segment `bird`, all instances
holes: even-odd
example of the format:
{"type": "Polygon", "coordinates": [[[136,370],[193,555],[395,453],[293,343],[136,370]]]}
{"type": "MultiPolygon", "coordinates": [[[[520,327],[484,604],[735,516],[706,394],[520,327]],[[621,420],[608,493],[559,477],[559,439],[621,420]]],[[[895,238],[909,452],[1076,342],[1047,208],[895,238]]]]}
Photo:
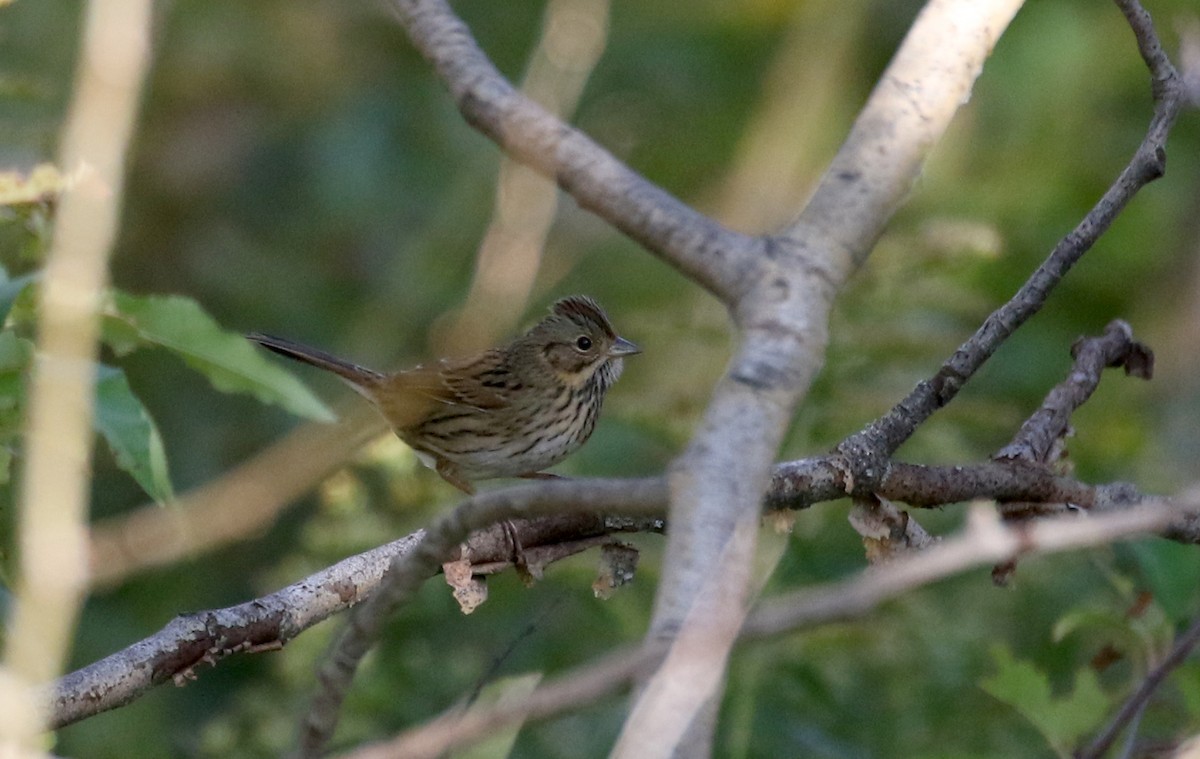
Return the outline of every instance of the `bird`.
{"type": "Polygon", "coordinates": [[[624,358],[642,352],[635,343],[617,335],[603,309],[591,297],[576,295],[556,300],[545,317],[510,343],[463,358],[448,358],[390,373],[377,372],[292,340],[259,333],[246,334],[246,338],[277,354],[334,373],[370,402],[425,465],[435,470],[444,480],[469,496],[475,492],[473,481],[509,477],[540,479],[556,477],[544,471],[577,450],[591,436],[606,394],[622,373],[624,358]]]}

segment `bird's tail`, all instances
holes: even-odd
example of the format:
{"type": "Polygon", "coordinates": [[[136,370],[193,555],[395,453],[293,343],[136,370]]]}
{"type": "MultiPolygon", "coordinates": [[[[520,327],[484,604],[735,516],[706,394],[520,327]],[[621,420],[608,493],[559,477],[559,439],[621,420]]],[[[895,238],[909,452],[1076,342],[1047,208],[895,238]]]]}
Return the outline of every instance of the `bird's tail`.
{"type": "Polygon", "coordinates": [[[346,361],[314,348],[282,338],[258,333],[250,333],[246,338],[278,354],[322,369],[334,373],[361,393],[370,397],[370,390],[385,377],[380,373],[346,361]]]}

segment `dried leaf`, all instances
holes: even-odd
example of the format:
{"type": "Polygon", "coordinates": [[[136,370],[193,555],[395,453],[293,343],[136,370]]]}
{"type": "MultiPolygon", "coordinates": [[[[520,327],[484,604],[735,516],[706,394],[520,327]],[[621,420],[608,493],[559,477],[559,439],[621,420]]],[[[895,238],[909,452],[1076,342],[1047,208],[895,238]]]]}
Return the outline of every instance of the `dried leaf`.
{"type": "Polygon", "coordinates": [[[452,594],[464,615],[471,613],[487,599],[487,587],[484,578],[475,576],[470,562],[464,559],[445,563],[441,566],[447,583],[452,589],[452,594]]]}
{"type": "Polygon", "coordinates": [[[592,586],[595,596],[602,599],[609,599],[616,589],[631,582],[634,578],[640,554],[634,546],[626,543],[612,542],[602,546],[598,575],[592,586]]]}
{"type": "Polygon", "coordinates": [[[878,496],[867,499],[856,499],[847,520],[863,538],[865,554],[869,563],[876,564],[889,560],[904,552],[923,549],[933,543],[934,539],[907,512],[900,509],[895,503],[878,496]]]}
{"type": "Polygon", "coordinates": [[[1135,341],[1132,345],[1128,354],[1123,361],[1126,374],[1147,380],[1152,380],[1155,360],[1153,351],[1145,344],[1135,341]]]}
{"type": "Polygon", "coordinates": [[[848,520],[852,527],[866,540],[874,540],[885,541],[892,535],[892,526],[876,502],[864,499],[855,499],[853,506],[848,515],[848,520]]]}
{"type": "Polygon", "coordinates": [[[517,575],[525,587],[531,587],[544,576],[545,563],[535,562],[520,561],[513,565],[517,575]]]}
{"type": "Polygon", "coordinates": [[[773,530],[776,534],[791,534],[794,530],[797,519],[797,512],[792,509],[769,510],[764,514],[763,519],[764,524],[773,530]]]}

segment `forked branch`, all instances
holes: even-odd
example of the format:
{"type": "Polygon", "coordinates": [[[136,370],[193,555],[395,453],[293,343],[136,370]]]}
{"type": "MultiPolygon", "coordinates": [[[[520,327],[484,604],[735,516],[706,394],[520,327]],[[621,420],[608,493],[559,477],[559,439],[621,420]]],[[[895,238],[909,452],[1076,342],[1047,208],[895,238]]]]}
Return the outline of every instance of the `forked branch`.
{"type": "MultiPolygon", "coordinates": [[[[849,457],[873,457],[880,463],[879,474],[886,468],[881,465],[915,432],[919,425],[951,401],[974,374],[1016,330],[1041,309],[1050,294],[1068,272],[1110,227],[1117,216],[1142,188],[1165,173],[1167,137],[1179,114],[1189,102],[1181,77],[1164,54],[1150,17],[1137,0],[1116,0],[1132,26],[1141,53],[1153,75],[1154,113],[1144,138],[1118,177],[1078,225],[1060,240],[1043,263],[1008,302],[991,314],[971,337],[963,343],[932,377],[919,383],[908,396],[886,414],[843,442],[837,450],[849,457]]],[[[866,479],[858,484],[869,492],[878,482],[866,479]]]]}

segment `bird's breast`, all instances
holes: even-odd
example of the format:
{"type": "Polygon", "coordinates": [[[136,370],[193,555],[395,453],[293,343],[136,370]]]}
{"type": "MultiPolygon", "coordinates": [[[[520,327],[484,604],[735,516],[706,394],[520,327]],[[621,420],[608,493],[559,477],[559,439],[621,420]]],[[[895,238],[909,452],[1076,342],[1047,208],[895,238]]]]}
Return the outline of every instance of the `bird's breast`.
{"type": "Polygon", "coordinates": [[[554,465],[580,447],[593,431],[599,409],[599,399],[589,387],[571,388],[563,386],[554,391],[502,410],[456,409],[449,408],[433,414],[412,430],[398,430],[398,434],[415,449],[449,460],[470,479],[513,476],[540,471],[554,465]]]}

